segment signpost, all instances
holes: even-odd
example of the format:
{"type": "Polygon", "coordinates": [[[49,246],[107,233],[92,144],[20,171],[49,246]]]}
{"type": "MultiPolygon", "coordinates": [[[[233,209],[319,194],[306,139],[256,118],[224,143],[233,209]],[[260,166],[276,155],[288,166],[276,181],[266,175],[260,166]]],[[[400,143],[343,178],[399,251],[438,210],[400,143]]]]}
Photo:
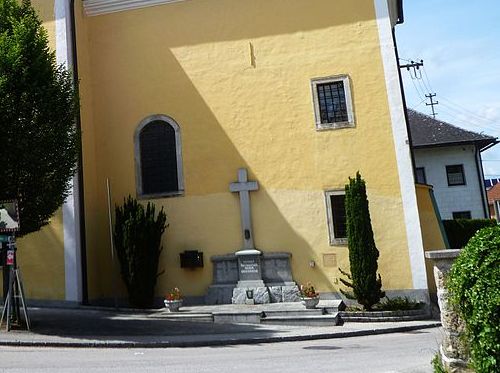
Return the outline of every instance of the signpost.
{"type": "Polygon", "coordinates": [[[0,244],[3,250],[6,245],[5,255],[1,255],[4,274],[4,294],[6,293],[0,321],[0,328],[5,317],[6,323],[6,330],[9,331],[13,323],[20,325],[21,321],[20,306],[19,301],[21,301],[24,317],[25,326],[30,330],[30,322],[27,310],[25,299],[22,279],[20,270],[17,266],[16,257],[16,239],[15,234],[20,228],[20,221],[17,200],[10,200],[8,201],[0,201],[0,244]]]}

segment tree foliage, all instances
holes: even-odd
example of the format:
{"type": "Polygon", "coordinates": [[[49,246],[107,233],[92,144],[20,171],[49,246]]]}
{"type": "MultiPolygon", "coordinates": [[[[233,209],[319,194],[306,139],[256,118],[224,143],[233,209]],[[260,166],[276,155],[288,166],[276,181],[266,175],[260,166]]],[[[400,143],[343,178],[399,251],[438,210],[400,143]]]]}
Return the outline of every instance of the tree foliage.
{"type": "Polygon", "coordinates": [[[75,125],[75,115],[77,111],[77,99],[71,76],[63,66],[57,66],[54,52],[49,50],[47,34],[29,1],[0,0],[0,200],[17,198],[19,202],[21,229],[19,236],[36,231],[48,223],[49,219],[64,202],[70,191],[69,181],[75,173],[78,153],[79,135],[75,125]]]}
{"type": "Polygon", "coordinates": [[[458,311],[466,325],[467,340],[470,347],[472,365],[477,373],[500,372],[500,238],[500,226],[481,229],[467,244],[453,264],[446,281],[452,303],[458,311]]]}
{"type": "Polygon", "coordinates": [[[362,305],[364,309],[371,310],[373,305],[379,302],[386,294],[381,290],[382,284],[380,275],[377,275],[379,253],[375,243],[372,229],[365,183],[358,171],[355,178],[349,178],[349,183],[345,188],[345,203],[350,269],[350,275],[341,271],[349,280],[340,279],[343,284],[352,289],[352,294],[342,291],[347,296],[354,296],[358,303],[362,305]]]}
{"type": "Polygon", "coordinates": [[[165,214],[162,207],[155,219],[155,206],[148,202],[146,209],[133,198],[130,195],[123,205],[115,207],[115,220],[114,241],[121,268],[121,274],[128,291],[130,304],[135,307],[144,308],[152,307],[154,300],[154,292],[158,275],[158,262],[162,250],[161,243],[161,237],[167,226],[165,214]]]}

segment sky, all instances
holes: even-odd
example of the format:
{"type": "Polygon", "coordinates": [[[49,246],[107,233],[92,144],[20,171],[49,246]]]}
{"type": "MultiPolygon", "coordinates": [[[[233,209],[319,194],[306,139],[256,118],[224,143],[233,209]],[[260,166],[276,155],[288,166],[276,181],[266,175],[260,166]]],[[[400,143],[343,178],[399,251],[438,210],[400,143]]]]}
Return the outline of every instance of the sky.
{"type": "MultiPolygon", "coordinates": [[[[500,0],[467,1],[463,0],[404,0],[404,23],[396,26],[396,37],[400,58],[415,61],[424,60],[424,66],[417,77],[406,70],[402,70],[407,106],[423,113],[431,114],[431,106],[425,106],[431,101],[424,94],[437,93],[433,100],[440,103],[434,107],[437,114],[436,118],[466,129],[500,138],[500,0]]],[[[482,154],[485,178],[500,177],[500,143],[482,154]]],[[[400,64],[407,64],[403,59],[400,64]]]]}

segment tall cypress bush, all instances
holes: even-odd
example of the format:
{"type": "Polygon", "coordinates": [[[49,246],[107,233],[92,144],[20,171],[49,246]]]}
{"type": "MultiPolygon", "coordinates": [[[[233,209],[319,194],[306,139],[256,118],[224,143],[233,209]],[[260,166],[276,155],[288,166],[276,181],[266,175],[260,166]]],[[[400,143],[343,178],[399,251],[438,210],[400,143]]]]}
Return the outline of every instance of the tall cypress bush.
{"type": "Polygon", "coordinates": [[[73,188],[69,182],[75,174],[79,149],[79,133],[75,124],[75,118],[78,111],[78,100],[72,77],[63,66],[57,66],[55,53],[49,49],[48,35],[29,0],[0,0],[0,196],[0,200],[18,198],[20,218],[20,236],[37,231],[48,223],[55,211],[62,205],[73,188]]]}
{"type": "Polygon", "coordinates": [[[362,305],[365,310],[371,310],[373,305],[377,303],[386,294],[381,290],[382,286],[381,276],[377,273],[378,266],[377,261],[379,253],[374,240],[370,216],[365,182],[358,171],[355,178],[349,178],[349,183],[345,188],[345,203],[348,243],[350,267],[350,275],[342,271],[341,272],[348,277],[348,280],[340,279],[343,284],[352,289],[352,294],[342,291],[347,296],[354,296],[358,303],[362,305]]]}
{"type": "Polygon", "coordinates": [[[129,196],[122,206],[117,206],[115,210],[116,216],[115,220],[114,241],[121,268],[121,274],[128,291],[130,304],[135,307],[142,308],[147,308],[152,306],[154,302],[154,294],[158,273],[158,262],[162,250],[161,243],[161,237],[167,226],[165,214],[162,207],[155,219],[155,205],[148,203],[146,209],[133,198],[129,196]]]}

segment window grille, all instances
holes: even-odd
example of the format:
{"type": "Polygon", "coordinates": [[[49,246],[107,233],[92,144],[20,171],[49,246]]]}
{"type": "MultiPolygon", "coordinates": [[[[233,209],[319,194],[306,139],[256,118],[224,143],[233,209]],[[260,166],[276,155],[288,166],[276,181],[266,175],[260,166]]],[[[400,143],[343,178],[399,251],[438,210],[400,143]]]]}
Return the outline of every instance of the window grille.
{"type": "Polygon", "coordinates": [[[446,166],[446,170],[448,183],[449,186],[464,185],[465,185],[465,177],[464,172],[463,165],[448,165],[450,166],[446,166]]]}
{"type": "Polygon", "coordinates": [[[343,81],[335,81],[333,82],[325,83],[317,85],[317,89],[319,109],[321,123],[323,124],[339,122],[348,122],[348,115],[343,81]]]}

